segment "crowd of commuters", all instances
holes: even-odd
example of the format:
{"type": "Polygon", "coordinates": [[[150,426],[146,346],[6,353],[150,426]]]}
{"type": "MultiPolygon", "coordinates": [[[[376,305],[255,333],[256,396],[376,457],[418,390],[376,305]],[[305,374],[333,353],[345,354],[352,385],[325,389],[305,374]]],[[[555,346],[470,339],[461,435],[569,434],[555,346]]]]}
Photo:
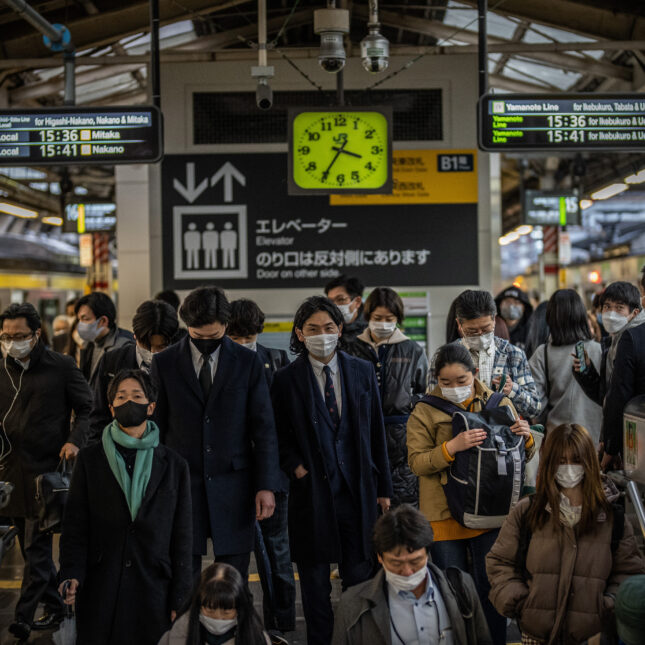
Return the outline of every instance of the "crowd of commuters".
{"type": "Polygon", "coordinates": [[[590,315],[576,291],[562,288],[541,304],[513,285],[498,295],[467,289],[453,301],[447,323],[447,343],[428,361],[425,349],[406,335],[404,303],[393,289],[379,286],[366,295],[359,279],[342,275],[303,302],[294,314],[289,353],[257,342],[264,329],[264,313],[252,300],[229,301],[218,286],[200,286],[181,300],[170,291],[138,306],[129,331],[119,328],[112,298],[96,291],[69,303],[64,314],[53,319],[51,342],[33,305],[12,303],[0,316],[0,478],[15,485],[5,514],[16,526],[25,563],[22,587],[10,633],[25,642],[33,631],[54,629],[74,604],[79,645],[285,645],[296,624],[296,564],[309,645],[505,644],[508,619],[516,619],[524,645],[584,643],[598,636],[637,645],[645,627],[645,566],[618,490],[604,472],[621,464],[623,408],[634,395],[645,394],[645,318],[638,289],[626,281],[611,284],[600,294],[590,315]],[[58,470],[61,461],[75,465],[61,528],[59,570],[54,566],[51,531],[40,531],[35,477],[58,470]],[[256,612],[247,582],[253,552],[262,584],[262,618],[256,612]],[[345,594],[334,613],[330,573],[335,566],[345,594]],[[522,496],[529,470],[537,471],[534,494],[522,496]],[[210,545],[216,562],[202,571],[202,560],[210,545]]]}

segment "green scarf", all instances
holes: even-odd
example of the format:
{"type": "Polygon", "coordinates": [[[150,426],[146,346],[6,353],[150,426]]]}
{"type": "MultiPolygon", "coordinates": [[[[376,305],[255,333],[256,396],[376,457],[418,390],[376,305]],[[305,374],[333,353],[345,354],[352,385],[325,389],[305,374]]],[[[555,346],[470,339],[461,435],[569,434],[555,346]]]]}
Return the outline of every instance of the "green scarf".
{"type": "Polygon", "coordinates": [[[159,429],[154,422],[148,420],[146,430],[140,439],[133,438],[123,431],[115,420],[103,430],[102,443],[110,467],[125,496],[133,522],[136,517],[142,502],[150,477],[152,466],[154,448],[159,445],[159,429]],[[124,447],[137,450],[132,479],[128,473],[123,458],[116,448],[116,443],[124,447]]]}

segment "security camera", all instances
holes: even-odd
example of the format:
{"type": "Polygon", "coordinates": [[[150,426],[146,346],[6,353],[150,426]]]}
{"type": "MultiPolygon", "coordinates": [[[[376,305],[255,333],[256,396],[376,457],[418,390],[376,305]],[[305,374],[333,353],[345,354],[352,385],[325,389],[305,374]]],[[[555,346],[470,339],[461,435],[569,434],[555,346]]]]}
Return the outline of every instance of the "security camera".
{"type": "Polygon", "coordinates": [[[349,33],[349,11],[344,9],[328,8],[316,10],[314,14],[314,32],[320,35],[321,42],[318,61],[322,69],[330,73],[337,73],[344,68],[346,61],[346,54],[343,41],[344,35],[349,33]]]}
{"type": "Polygon", "coordinates": [[[260,79],[256,89],[256,101],[257,107],[263,110],[267,110],[271,108],[273,103],[273,94],[272,89],[269,85],[267,79],[260,79]]]}
{"type": "Polygon", "coordinates": [[[263,110],[267,110],[271,108],[273,104],[273,94],[272,89],[269,84],[269,79],[273,78],[275,71],[273,66],[260,65],[251,67],[251,77],[257,79],[256,96],[256,101],[257,107],[263,110]]]}
{"type": "Polygon", "coordinates": [[[378,73],[386,70],[389,62],[389,41],[378,32],[378,25],[371,26],[368,35],[360,42],[362,63],[365,70],[372,73],[378,73]]]}

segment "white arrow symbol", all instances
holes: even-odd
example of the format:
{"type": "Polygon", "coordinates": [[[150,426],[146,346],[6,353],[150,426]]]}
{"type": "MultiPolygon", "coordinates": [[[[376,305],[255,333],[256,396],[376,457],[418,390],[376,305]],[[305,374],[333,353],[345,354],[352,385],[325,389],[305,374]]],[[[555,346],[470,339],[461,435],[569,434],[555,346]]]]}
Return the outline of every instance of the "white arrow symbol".
{"type": "Polygon", "coordinates": [[[208,186],[208,179],[206,178],[197,186],[195,186],[195,163],[190,162],[186,164],[186,186],[182,185],[176,177],[173,181],[173,187],[190,203],[194,202],[208,186]]]}
{"type": "Polygon", "coordinates": [[[224,177],[224,201],[229,203],[233,201],[233,178],[244,187],[246,184],[246,179],[230,162],[226,162],[212,177],[210,183],[211,187],[216,185],[224,177]]]}

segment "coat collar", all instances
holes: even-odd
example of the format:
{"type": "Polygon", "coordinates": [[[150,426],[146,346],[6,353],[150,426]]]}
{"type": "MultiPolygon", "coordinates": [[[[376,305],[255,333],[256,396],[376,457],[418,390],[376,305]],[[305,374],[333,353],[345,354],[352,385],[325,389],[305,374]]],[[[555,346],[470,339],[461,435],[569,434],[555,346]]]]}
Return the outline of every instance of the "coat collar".
{"type": "Polygon", "coordinates": [[[399,329],[397,327],[394,332],[383,342],[377,344],[373,341],[368,327],[366,327],[357,338],[375,349],[382,345],[390,345],[402,343],[410,339],[399,329]]]}
{"type": "Polygon", "coordinates": [[[143,507],[155,493],[161,482],[163,481],[165,472],[167,467],[167,461],[161,449],[158,447],[154,449],[154,457],[152,461],[152,466],[149,480],[141,505],[143,507]]]}

